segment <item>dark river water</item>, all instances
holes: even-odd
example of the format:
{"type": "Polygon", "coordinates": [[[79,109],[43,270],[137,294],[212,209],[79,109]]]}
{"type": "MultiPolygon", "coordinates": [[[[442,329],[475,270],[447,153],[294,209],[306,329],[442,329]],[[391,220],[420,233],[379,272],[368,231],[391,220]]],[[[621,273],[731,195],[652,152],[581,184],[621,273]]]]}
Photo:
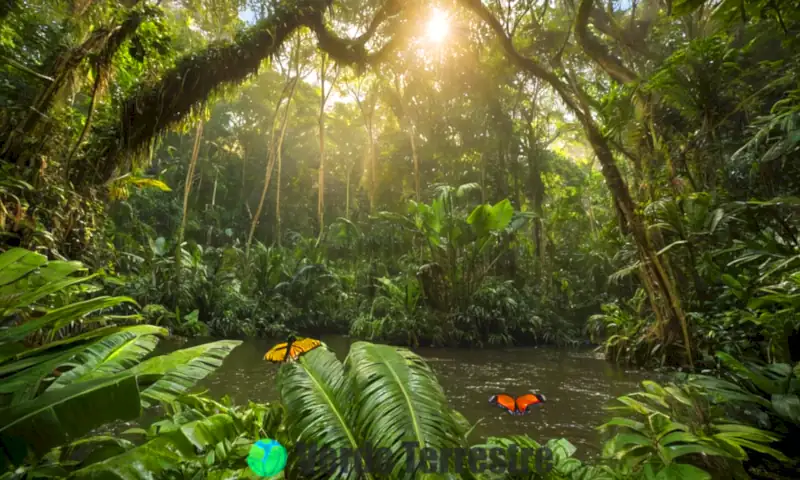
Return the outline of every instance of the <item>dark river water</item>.
{"type": "MultiPolygon", "coordinates": [[[[459,411],[471,422],[481,421],[469,438],[471,443],[479,443],[488,436],[527,435],[542,443],[551,438],[565,438],[578,447],[577,456],[585,459],[600,454],[601,437],[595,428],[609,417],[602,407],[614,398],[636,390],[640,381],[648,378],[646,373],[622,370],[604,361],[601,354],[588,350],[545,348],[468,349],[420,348],[413,350],[424,357],[436,374],[450,400],[451,406],[459,411]],[[519,395],[535,389],[546,396],[546,403],[526,416],[511,416],[488,403],[488,397],[498,393],[519,395]]],[[[274,401],[278,398],[274,382],[279,366],[262,360],[264,353],[280,340],[250,339],[245,341],[228,356],[222,367],[201,384],[215,398],[227,394],[237,403],[274,401]]],[[[339,336],[322,336],[321,340],[343,361],[353,340],[339,336]]],[[[166,341],[158,350],[180,348],[166,341]]]]}

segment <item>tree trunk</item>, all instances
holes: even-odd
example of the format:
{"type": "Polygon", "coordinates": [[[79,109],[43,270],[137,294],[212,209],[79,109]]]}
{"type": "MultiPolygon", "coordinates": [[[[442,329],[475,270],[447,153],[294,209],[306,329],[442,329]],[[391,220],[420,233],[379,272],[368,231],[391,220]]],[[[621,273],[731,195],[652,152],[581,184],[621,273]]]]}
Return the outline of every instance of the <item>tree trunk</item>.
{"type": "MultiPolygon", "coordinates": [[[[174,277],[176,285],[180,285],[181,263],[181,255],[184,233],[188,215],[188,210],[189,198],[195,170],[199,154],[200,143],[203,133],[203,123],[201,120],[197,126],[192,153],[187,171],[185,182],[183,203],[182,218],[176,237],[174,269],[174,277]]],[[[174,303],[173,307],[177,308],[178,297],[174,297],[174,303]]]]}
{"type": "Polygon", "coordinates": [[[413,161],[414,165],[415,187],[415,198],[416,202],[420,203],[420,177],[419,162],[417,150],[415,137],[416,137],[414,125],[409,118],[409,134],[412,150],[413,161]]]}
{"type": "Polygon", "coordinates": [[[373,123],[372,112],[370,115],[367,128],[369,137],[369,152],[370,170],[369,191],[370,213],[374,213],[377,189],[376,160],[375,144],[374,140],[373,123]]]}
{"type": "Polygon", "coordinates": [[[325,180],[325,141],[324,137],[325,131],[325,115],[324,111],[326,98],[325,91],[325,57],[323,53],[320,81],[321,81],[321,96],[319,116],[318,122],[319,126],[319,142],[320,162],[318,182],[318,218],[319,238],[322,237],[324,230],[324,206],[325,180]]]}
{"type": "Polygon", "coordinates": [[[644,223],[616,164],[608,143],[590,117],[584,116],[582,122],[586,133],[594,152],[602,166],[602,171],[608,187],[629,227],[638,251],[642,267],[642,274],[648,279],[644,283],[649,295],[654,312],[658,318],[664,319],[661,334],[662,341],[668,344],[683,340],[686,355],[689,365],[693,365],[692,346],[687,323],[672,277],[668,276],[665,268],[652,245],[644,223]]]}
{"type": "Polygon", "coordinates": [[[350,221],[350,198],[351,186],[352,168],[348,168],[347,172],[346,185],[346,207],[345,218],[350,221]]]}
{"type": "Polygon", "coordinates": [[[222,41],[213,43],[205,50],[188,55],[179,60],[174,67],[164,73],[158,81],[147,84],[138,89],[123,101],[118,118],[110,133],[104,134],[94,147],[99,163],[100,181],[104,181],[120,160],[147,147],[150,141],[184,119],[207,101],[209,97],[227,85],[237,85],[259,71],[263,61],[276,53],[295,30],[304,25],[314,29],[326,48],[330,49],[345,48],[344,44],[325,31],[321,20],[324,13],[334,0],[295,0],[275,9],[267,18],[242,32],[234,42],[222,41]]]}
{"type": "Polygon", "coordinates": [[[219,174],[218,170],[215,174],[214,182],[213,186],[211,204],[212,209],[215,207],[216,199],[217,188],[218,184],[218,178],[219,174]]]}
{"type": "Polygon", "coordinates": [[[0,151],[0,156],[5,156],[23,163],[25,158],[22,154],[22,142],[36,127],[42,119],[46,118],[53,100],[65,85],[76,69],[88,55],[100,50],[110,34],[109,29],[97,29],[90,34],[89,38],[76,48],[67,51],[60,55],[48,73],[54,80],[45,86],[44,86],[37,96],[24,119],[10,132],[0,151]]]}
{"type": "MultiPolygon", "coordinates": [[[[533,222],[533,239],[537,255],[540,260],[540,264],[544,260],[543,231],[543,209],[544,185],[541,176],[541,168],[539,152],[532,147],[528,154],[529,180],[529,193],[532,205],[532,209],[535,215],[533,222]]],[[[533,138],[531,142],[533,146],[533,138]]]]}
{"type": "Polygon", "coordinates": [[[606,138],[601,133],[589,110],[584,93],[576,82],[572,81],[566,83],[551,71],[535,61],[520,54],[498,20],[480,0],[459,0],[460,3],[480,17],[494,33],[508,59],[522,69],[549,84],[579,120],[596,156],[598,157],[606,183],[624,220],[630,228],[639,254],[643,272],[650,280],[644,283],[650,297],[653,310],[662,317],[663,331],[662,340],[665,344],[669,344],[683,337],[686,359],[693,367],[692,346],[685,316],[671,278],[666,275],[663,267],[650,241],[643,221],[616,164],[606,138]]]}
{"type": "MultiPolygon", "coordinates": [[[[263,208],[272,174],[278,154],[280,150],[286,130],[286,126],[288,119],[288,114],[296,85],[299,81],[299,76],[291,81],[290,93],[289,91],[286,106],[283,113],[281,131],[276,145],[275,138],[275,122],[278,117],[278,107],[273,121],[273,133],[270,148],[268,164],[265,170],[265,177],[262,191],[258,206],[252,220],[250,229],[246,245],[246,257],[249,256],[249,251],[255,231],[259,221],[263,208]]],[[[282,103],[279,100],[278,104],[282,103]]]]}
{"type": "MultiPolygon", "coordinates": [[[[276,217],[275,226],[275,240],[278,246],[281,247],[281,232],[282,228],[281,221],[281,206],[280,208],[281,192],[282,166],[282,141],[279,141],[276,156],[277,167],[276,188],[276,194],[275,213],[276,217]]],[[[287,105],[287,112],[288,110],[288,103],[287,105]]],[[[280,139],[282,140],[282,134],[280,139]]]]}
{"type": "Polygon", "coordinates": [[[102,89],[104,72],[98,69],[95,72],[96,77],[93,85],[92,94],[88,108],[86,120],[82,130],[75,144],[69,153],[65,162],[64,173],[65,181],[69,182],[70,174],[70,168],[72,159],[85,139],[93,120],[97,98],[99,96],[102,89]]]}
{"type": "Polygon", "coordinates": [[[487,163],[486,159],[487,155],[486,155],[485,151],[481,151],[481,160],[480,179],[481,203],[485,205],[487,201],[486,196],[487,185],[486,184],[486,163],[487,163]]]}
{"type": "Polygon", "coordinates": [[[324,231],[325,189],[325,106],[338,76],[338,72],[332,81],[328,93],[325,92],[325,83],[327,71],[327,57],[323,52],[321,55],[321,68],[320,72],[321,92],[319,118],[319,145],[320,157],[318,203],[319,238],[321,239],[324,231]]]}
{"type": "Polygon", "coordinates": [[[111,60],[124,41],[134,34],[144,19],[143,15],[138,12],[133,12],[118,26],[111,28],[99,28],[92,32],[82,44],[57,56],[56,60],[49,73],[54,80],[42,88],[26,116],[9,134],[0,151],[0,156],[16,160],[18,164],[22,164],[27,160],[22,150],[24,139],[32,133],[42,119],[46,118],[53,103],[58,94],[85,59],[94,54],[99,54],[101,59],[98,63],[98,72],[103,71],[110,67],[111,60]]]}

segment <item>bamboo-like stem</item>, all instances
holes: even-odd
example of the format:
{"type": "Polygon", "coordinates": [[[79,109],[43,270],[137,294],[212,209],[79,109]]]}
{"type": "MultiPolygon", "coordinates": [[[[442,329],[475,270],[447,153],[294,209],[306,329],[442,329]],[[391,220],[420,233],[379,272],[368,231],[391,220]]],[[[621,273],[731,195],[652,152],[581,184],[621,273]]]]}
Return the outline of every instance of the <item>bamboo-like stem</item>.
{"type": "Polygon", "coordinates": [[[95,73],[95,79],[92,91],[92,94],[88,108],[87,116],[82,130],[77,140],[70,151],[65,162],[64,173],[65,179],[68,183],[70,176],[71,161],[85,139],[88,133],[93,121],[97,99],[101,92],[105,73],[99,69],[95,73]]]}
{"type": "MultiPolygon", "coordinates": [[[[175,256],[174,273],[175,283],[180,285],[181,261],[181,255],[183,238],[188,215],[188,206],[192,183],[199,153],[200,144],[203,133],[203,120],[198,122],[195,136],[192,153],[185,181],[183,202],[182,219],[176,237],[175,256]]],[[[175,297],[174,302],[177,308],[178,297],[175,297]]]]}
{"type": "Polygon", "coordinates": [[[320,161],[318,183],[318,220],[319,234],[318,238],[322,238],[324,230],[324,204],[325,182],[325,111],[324,111],[327,98],[325,90],[326,68],[326,62],[327,58],[324,52],[319,56],[321,57],[320,76],[321,89],[320,94],[320,105],[318,122],[319,134],[319,147],[320,161]]]}
{"type": "Polygon", "coordinates": [[[409,134],[412,150],[413,161],[414,165],[415,181],[415,198],[416,202],[420,203],[420,181],[419,160],[416,145],[414,125],[409,118],[409,134]]]}
{"type": "MultiPolygon", "coordinates": [[[[299,81],[299,77],[290,81],[290,91],[287,97],[287,103],[283,113],[281,132],[277,144],[273,141],[270,150],[268,164],[265,171],[265,177],[262,191],[258,206],[252,220],[245,251],[247,256],[249,256],[249,252],[253,237],[260,218],[271,178],[277,157],[281,147],[286,130],[287,119],[289,110],[294,93],[296,85],[299,81]]],[[[274,123],[273,125],[273,139],[274,141],[274,123]]]]}

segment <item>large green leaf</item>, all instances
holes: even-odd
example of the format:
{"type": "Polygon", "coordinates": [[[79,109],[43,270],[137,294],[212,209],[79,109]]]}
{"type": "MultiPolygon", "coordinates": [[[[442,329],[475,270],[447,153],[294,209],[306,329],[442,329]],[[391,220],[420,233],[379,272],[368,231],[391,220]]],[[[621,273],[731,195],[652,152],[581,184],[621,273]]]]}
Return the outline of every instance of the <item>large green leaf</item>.
{"type": "Polygon", "coordinates": [[[778,414],[796,424],[800,425],[800,398],[795,394],[774,394],[771,399],[773,407],[778,414]]]}
{"type": "MultiPolygon", "coordinates": [[[[27,369],[37,365],[51,360],[62,355],[64,350],[57,350],[52,352],[43,352],[39,355],[28,357],[12,362],[6,362],[0,366],[0,377],[6,377],[10,375],[19,371],[27,369]]],[[[2,384],[0,387],[0,393],[5,389],[7,394],[12,390],[4,388],[6,384],[2,384]]],[[[7,382],[7,377],[3,381],[3,382],[7,382]]]]}
{"type": "Polygon", "coordinates": [[[499,232],[505,229],[509,224],[513,218],[514,210],[512,205],[509,199],[504,199],[491,207],[491,219],[490,230],[499,232]]]}
{"type": "Polygon", "coordinates": [[[72,383],[88,381],[104,376],[110,376],[132,367],[153,350],[157,344],[159,339],[153,333],[162,333],[163,328],[151,326],[138,326],[131,329],[110,335],[81,352],[74,360],[75,367],[59,376],[50,386],[47,390],[56,390],[72,383]]]}
{"type": "Polygon", "coordinates": [[[109,326],[97,328],[81,334],[69,337],[56,341],[47,343],[39,347],[24,349],[23,351],[10,355],[0,356],[0,364],[10,361],[14,361],[33,356],[39,356],[50,350],[60,350],[67,345],[80,342],[87,342],[96,338],[114,334],[120,332],[130,332],[140,335],[150,334],[165,337],[169,334],[168,330],[162,327],[144,324],[145,325],[119,326],[109,326]]]}
{"type": "Polygon", "coordinates": [[[55,369],[66,364],[74,357],[90,346],[85,344],[80,344],[67,350],[21,360],[22,361],[7,366],[6,370],[18,370],[14,374],[4,378],[0,386],[0,395],[12,395],[11,405],[22,403],[32,399],[38,394],[43,380],[48,376],[52,376],[55,369]],[[23,366],[27,368],[19,368],[23,366]]]}
{"type": "Polygon", "coordinates": [[[407,350],[364,342],[358,342],[352,345],[345,364],[349,376],[353,377],[356,399],[354,424],[361,438],[375,446],[388,448],[392,452],[391,465],[393,478],[405,477],[407,467],[405,442],[416,442],[420,447],[449,448],[463,446],[463,440],[458,435],[459,428],[451,416],[446,414],[450,410],[444,393],[431,369],[419,356],[407,350]]]}
{"type": "Polygon", "coordinates": [[[121,374],[116,376],[97,379],[93,381],[75,384],[52,392],[48,392],[29,402],[0,410],[0,444],[2,448],[0,455],[0,469],[7,467],[8,463],[17,464],[24,459],[29,451],[40,455],[55,446],[63,444],[101,425],[117,420],[129,420],[137,418],[141,411],[138,385],[134,376],[127,374],[121,374]]]}
{"type": "Polygon", "coordinates": [[[123,480],[148,479],[158,478],[168,470],[175,469],[182,464],[195,462],[199,465],[205,458],[203,454],[226,440],[232,442],[238,434],[233,417],[226,414],[220,414],[185,424],[175,430],[164,433],[145,443],[124,453],[85,467],[73,473],[73,478],[101,479],[106,480],[118,479],[123,480]]]}
{"type": "Polygon", "coordinates": [[[112,307],[124,303],[137,303],[129,297],[115,297],[101,296],[79,302],[72,303],[68,305],[50,311],[44,316],[28,321],[23,324],[9,329],[0,333],[0,344],[18,341],[23,339],[28,335],[46,327],[51,327],[55,330],[67,325],[71,322],[79,319],[89,313],[99,310],[112,307]]]}
{"type": "Polygon", "coordinates": [[[695,466],[684,464],[673,463],[667,466],[663,469],[655,476],[655,480],[709,480],[712,478],[709,473],[695,466]]]}
{"type": "Polygon", "coordinates": [[[0,291],[0,309],[0,315],[5,316],[11,315],[18,310],[22,309],[47,296],[56,292],[63,290],[72,285],[85,282],[95,277],[96,275],[84,277],[67,278],[55,281],[49,281],[37,288],[25,288],[17,283],[3,287],[0,291]]]}
{"type": "MultiPolygon", "coordinates": [[[[287,426],[298,444],[316,445],[320,448],[328,447],[338,450],[344,448],[354,451],[362,446],[352,423],[352,410],[354,406],[354,392],[350,380],[345,376],[344,367],[335,354],[323,348],[318,348],[301,357],[300,362],[282,365],[277,380],[282,402],[287,408],[287,426]]],[[[355,469],[351,468],[340,478],[358,478],[355,469]]],[[[367,473],[366,478],[373,477],[367,473]]]]}
{"type": "Polygon", "coordinates": [[[233,349],[243,342],[226,339],[176,351],[169,354],[151,358],[134,367],[130,371],[139,377],[140,383],[143,387],[141,394],[143,407],[148,407],[154,402],[171,402],[177,397],[183,394],[201,380],[221,366],[224,359],[233,349]]]}
{"type": "MultiPolygon", "coordinates": [[[[6,376],[0,384],[0,405],[16,405],[31,400],[38,394],[45,379],[54,376],[54,370],[70,369],[64,373],[66,378],[57,378],[54,383],[57,389],[73,380],[81,370],[92,367],[91,356],[85,356],[86,352],[104,351],[103,344],[108,342],[108,337],[97,339],[97,335],[92,335],[93,332],[104,332],[113,334],[120,333],[136,336],[142,335],[165,334],[165,330],[159,327],[146,325],[123,327],[107,327],[73,338],[51,344],[49,351],[44,350],[47,345],[36,350],[41,354],[33,356],[24,356],[19,360],[5,364],[0,367],[0,375],[6,376]],[[94,343],[86,342],[75,342],[79,337],[94,340],[94,343]],[[55,348],[56,344],[70,348],[55,348]]],[[[115,373],[122,369],[108,368],[105,372],[106,376],[115,373]]],[[[134,364],[129,362],[126,369],[134,364]]],[[[49,389],[55,389],[50,385],[49,389]]]]}
{"type": "Polygon", "coordinates": [[[770,407],[770,401],[761,396],[755,395],[745,390],[738,385],[728,381],[704,375],[698,375],[689,377],[689,384],[701,387],[710,393],[714,394],[714,400],[721,403],[726,402],[748,402],[758,404],[766,407],[770,407]]]}
{"type": "Polygon", "coordinates": [[[13,248],[0,255],[0,286],[12,283],[27,275],[47,263],[47,258],[43,255],[34,252],[19,248],[13,248]]]}
{"type": "Polygon", "coordinates": [[[751,381],[758,389],[768,394],[781,393],[781,382],[773,380],[754,370],[746,366],[728,354],[723,352],[717,352],[716,355],[724,365],[736,373],[751,381]]]}

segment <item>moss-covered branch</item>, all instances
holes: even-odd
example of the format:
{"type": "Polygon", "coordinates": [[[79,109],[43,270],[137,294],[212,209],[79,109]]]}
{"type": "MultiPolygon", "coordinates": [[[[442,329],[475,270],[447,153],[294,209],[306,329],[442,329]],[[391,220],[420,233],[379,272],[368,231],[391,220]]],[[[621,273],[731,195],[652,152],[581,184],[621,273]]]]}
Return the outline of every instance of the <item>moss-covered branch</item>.
{"type": "MultiPolygon", "coordinates": [[[[396,22],[391,31],[391,39],[378,51],[369,54],[363,45],[371,38],[363,35],[355,40],[342,39],[333,34],[325,25],[323,14],[334,0],[304,0],[299,2],[282,2],[271,16],[243,32],[232,42],[217,42],[202,52],[185,57],[157,82],[144,85],[123,103],[118,123],[111,126],[99,126],[95,128],[93,145],[87,152],[88,158],[95,159],[94,179],[85,178],[82,183],[96,184],[104,182],[113,176],[115,169],[125,164],[130,156],[146,149],[152,139],[183,120],[216,93],[227,86],[238,85],[257,72],[263,61],[276,53],[288,36],[299,27],[307,26],[315,32],[321,49],[327,52],[337,62],[363,66],[380,63],[399,45],[404,43],[409,33],[408,22],[396,22]]],[[[386,7],[379,11],[368,32],[375,33],[378,25],[399,11],[401,3],[391,0],[386,7]]]]}
{"type": "Polygon", "coordinates": [[[639,79],[636,74],[622,64],[622,62],[609,53],[603,44],[588,31],[588,26],[589,18],[593,8],[594,0],[581,0],[575,23],[575,31],[578,42],[586,54],[593,60],[612,78],[618,82],[625,84],[634,82],[639,79]]]}
{"type": "Polygon", "coordinates": [[[263,61],[276,53],[287,37],[299,27],[313,24],[331,4],[333,0],[282,1],[271,16],[239,34],[233,42],[216,42],[204,51],[183,58],[157,82],[144,85],[125,100],[122,106],[118,123],[111,126],[100,126],[96,128],[92,147],[86,152],[88,157],[96,160],[95,178],[86,183],[93,184],[101,183],[112,177],[116,168],[126,163],[130,155],[145,150],[152,139],[183,120],[212,96],[227,86],[238,85],[257,72],[263,61]]]}
{"type": "Polygon", "coordinates": [[[24,140],[35,134],[34,130],[47,116],[60,92],[69,82],[78,68],[85,60],[95,57],[96,73],[109,69],[113,57],[122,44],[135,33],[149,12],[144,13],[137,10],[130,13],[124,21],[115,27],[95,29],[82,44],[61,54],[52,68],[51,73],[52,77],[51,81],[43,86],[26,116],[7,137],[0,151],[8,160],[24,163],[28,159],[24,154],[24,140]]]}
{"type": "Polygon", "coordinates": [[[332,59],[341,64],[356,65],[360,70],[367,66],[377,65],[387,60],[390,55],[399,47],[406,44],[412,33],[414,23],[411,18],[419,11],[420,2],[412,1],[404,3],[397,0],[389,0],[385,7],[379,10],[366,32],[354,40],[341,38],[337,36],[326,27],[322,16],[314,18],[310,26],[316,34],[320,48],[330,55],[332,59]],[[373,52],[366,51],[365,44],[373,37],[381,23],[393,16],[397,17],[390,25],[387,30],[388,41],[379,49],[373,52]]]}

